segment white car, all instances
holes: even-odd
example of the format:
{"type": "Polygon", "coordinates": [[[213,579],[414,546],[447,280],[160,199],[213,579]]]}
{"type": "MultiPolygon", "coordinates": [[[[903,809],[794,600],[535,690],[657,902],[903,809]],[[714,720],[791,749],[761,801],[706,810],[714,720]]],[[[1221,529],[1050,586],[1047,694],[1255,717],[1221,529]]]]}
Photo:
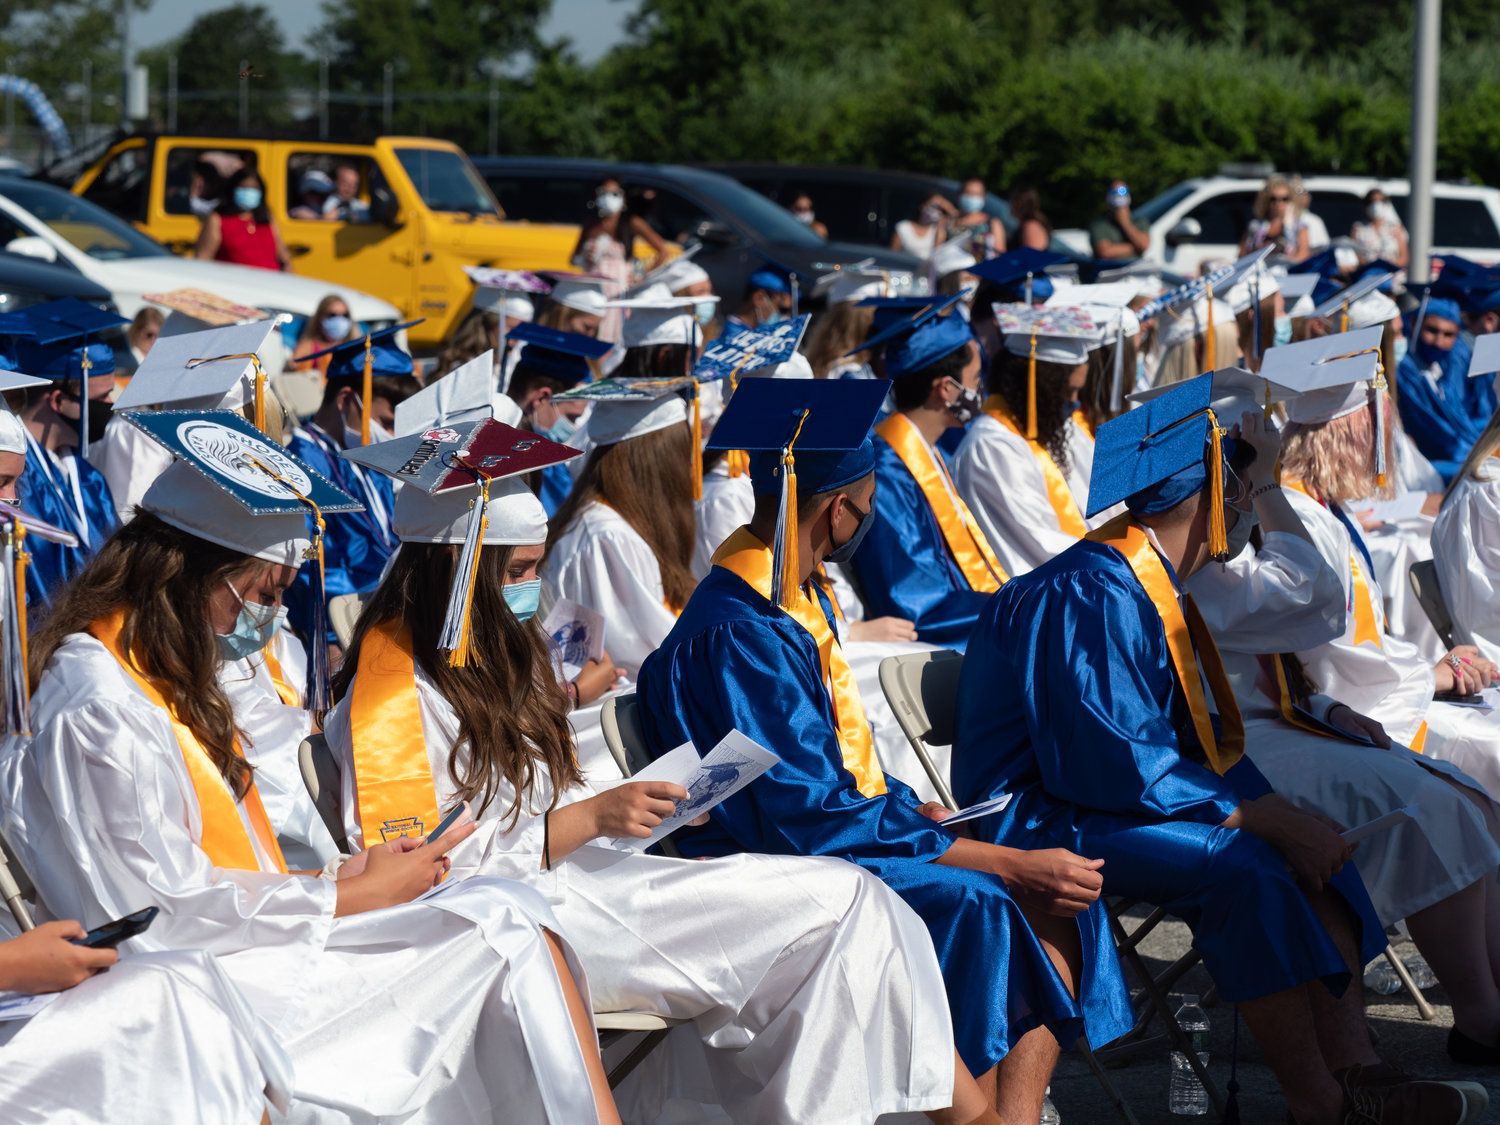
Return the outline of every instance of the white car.
{"type": "Polygon", "coordinates": [[[34,181],[0,177],[0,248],[68,266],[109,291],[121,315],[131,319],[146,303],[143,295],[190,287],[273,314],[286,313],[300,320],[312,316],[322,298],[336,291],[348,304],[352,318],[372,329],[396,323],[401,313],[393,304],[369,294],[294,274],[178,256],[96,204],[54,186],[34,181]]]}
{"type": "MultiPolygon", "coordinates": [[[[1185,276],[1197,275],[1203,262],[1234,259],[1253,213],[1254,201],[1265,179],[1219,176],[1183,181],[1131,211],[1136,226],[1149,232],[1151,245],[1143,256],[1185,276]]],[[[1480,185],[1437,183],[1434,187],[1433,254],[1453,253],[1486,265],[1500,260],[1500,189],[1480,185]]],[[[1364,197],[1370,189],[1381,188],[1408,226],[1408,181],[1361,176],[1328,175],[1305,177],[1301,180],[1311,194],[1311,212],[1323,220],[1332,239],[1348,236],[1353,223],[1364,221],[1364,197]]]]}

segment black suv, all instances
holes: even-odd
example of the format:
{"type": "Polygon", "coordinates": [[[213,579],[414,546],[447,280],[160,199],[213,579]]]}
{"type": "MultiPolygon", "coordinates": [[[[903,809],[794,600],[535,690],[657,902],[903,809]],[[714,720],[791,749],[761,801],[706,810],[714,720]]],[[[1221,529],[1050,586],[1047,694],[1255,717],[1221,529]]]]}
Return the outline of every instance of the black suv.
{"type": "Polygon", "coordinates": [[[728,312],[742,299],[749,274],[770,260],[812,278],[837,266],[872,260],[876,269],[923,275],[917,258],[881,247],[857,246],[825,240],[798,222],[784,208],[732,178],[703,168],[583,159],[527,157],[473,157],[473,164],[486,180],[508,218],[538,222],[579,224],[588,220],[596,187],[604,178],[616,178],[628,191],[653,193],[644,215],[665,240],[682,244],[697,241],[704,245],[694,259],[707,271],[728,312]]]}

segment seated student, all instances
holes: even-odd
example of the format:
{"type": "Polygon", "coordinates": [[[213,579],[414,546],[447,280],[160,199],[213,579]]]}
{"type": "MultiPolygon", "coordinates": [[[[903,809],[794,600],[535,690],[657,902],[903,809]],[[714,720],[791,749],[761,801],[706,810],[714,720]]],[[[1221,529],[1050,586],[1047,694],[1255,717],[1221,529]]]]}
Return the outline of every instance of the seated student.
{"type": "Polygon", "coordinates": [[[678,830],[679,848],[688,856],[743,852],[843,856],[879,876],[923,918],[939,952],[960,1055],[979,1081],[1006,1121],[1036,1120],[1059,1046],[1085,1031],[1093,1042],[1106,1043],[1132,1025],[1130,1009],[1098,895],[1099,864],[1062,849],[1041,853],[981,844],[941,827],[935,806],[920,806],[910,787],[881,770],[850,668],[837,641],[832,606],[810,577],[817,564],[853,554],[870,522],[876,456],[868,431],[887,388],[885,381],[782,381],[749,379],[740,383],[713,435],[715,444],[750,449],[756,504],[753,519],[725,542],[672,632],[641,669],[639,694],[644,732],[656,755],[689,740],[707,749],[734,728],[780,755],[781,762],[712,811],[708,827],[678,830]]]}
{"type": "Polygon", "coordinates": [[[24,510],[77,536],[77,546],[43,541],[32,544],[27,579],[28,599],[34,613],[49,606],[64,585],[78,575],[118,523],[106,480],[87,460],[87,445],[101,437],[110,414],[109,398],[115,390],[113,350],[106,344],[89,341],[96,332],[127,321],[70,298],[25,308],[20,314],[30,323],[29,333],[12,339],[17,372],[48,381],[19,389],[12,404],[27,429],[26,470],[19,496],[24,510]]]}
{"type": "Polygon", "coordinates": [[[59,994],[30,1018],[0,1022],[0,1113],[11,1122],[148,1120],[166,1125],[199,1125],[206,1121],[251,1125],[263,1120],[268,1099],[284,1112],[292,1082],[291,1063],[210,954],[198,952],[139,954],[118,962],[116,950],[73,944],[86,930],[76,921],[49,922],[0,944],[0,989],[25,994],[59,994]]]}
{"type": "MultiPolygon", "coordinates": [[[[1311,366],[1312,376],[1298,383],[1288,372],[1289,385],[1302,392],[1286,405],[1288,424],[1283,435],[1281,484],[1327,565],[1339,575],[1347,611],[1342,635],[1325,643],[1296,650],[1311,680],[1328,695],[1379,722],[1395,742],[1454,764],[1500,799],[1500,715],[1434,699],[1439,692],[1478,692],[1494,681],[1496,666],[1471,645],[1460,645],[1434,663],[1411,644],[1390,635],[1385,623],[1382,592],[1361,529],[1347,508],[1355,498],[1387,497],[1394,486],[1394,407],[1382,388],[1373,352],[1336,364],[1311,366]],[[1320,379],[1316,373],[1325,366],[1333,371],[1320,379]]],[[[1297,343],[1275,351],[1297,356],[1322,346],[1324,355],[1344,356],[1358,351],[1374,329],[1297,343]]]]}
{"type": "Polygon", "coordinates": [[[1185,385],[1101,427],[1089,506],[1092,513],[1124,500],[1130,510],[1036,571],[1005,584],[975,627],[961,674],[953,776],[955,798],[964,803],[1010,794],[1005,810],[976,822],[982,838],[998,843],[1038,839],[1100,855],[1107,892],[1153,903],[1183,917],[1223,999],[1236,1003],[1281,1083],[1293,1119],[1303,1125],[1344,1119],[1368,1097],[1384,1099],[1385,1120],[1471,1121],[1484,1107],[1452,1087],[1370,1085],[1380,1066],[1364,1027],[1360,989],[1347,986],[1387,942],[1344,843],[1333,827],[1278,797],[1241,753],[1245,730],[1215,648],[1190,597],[1181,602],[1180,586],[1213,557],[1229,556],[1228,534],[1249,518],[1225,501],[1248,503],[1248,489],[1232,470],[1210,402],[1208,379],[1185,385]],[[1413,1102],[1439,1101],[1443,1112],[1415,1113],[1413,1102]],[[1206,678],[1219,713],[1216,725],[1202,693],[1206,678]]]}
{"type": "Polygon", "coordinates": [[[1036,335],[1034,353],[1032,333],[1010,333],[1004,337],[1004,352],[992,360],[983,411],[969,427],[954,458],[953,477],[959,492],[1008,575],[1024,574],[1065,550],[1089,530],[1080,508],[1087,495],[1093,441],[1077,418],[1076,403],[1087,377],[1088,341],[1083,335],[1036,335]]]}
{"type": "Polygon", "coordinates": [[[936,442],[948,429],[965,425],[978,414],[981,404],[980,356],[965,320],[956,313],[936,314],[958,301],[956,297],[887,331],[885,345],[885,371],[892,379],[896,410],[875,429],[876,481],[872,528],[852,560],[868,613],[913,621],[918,639],[961,650],[986,600],[1008,577],[976,520],[957,493],[936,442]]]}
{"type": "MultiPolygon", "coordinates": [[[[391,438],[396,407],[422,388],[413,373],[413,360],[393,339],[402,324],[332,347],[322,403],[311,419],[294,429],[288,445],[290,452],[365,505],[363,511],[331,514],[328,518],[324,587],[329,597],[372,590],[397,543],[389,525],[394,496],[389,480],[340,458],[342,450],[391,438]],[[363,385],[367,364],[371,374],[367,401],[363,385]]],[[[306,642],[310,641],[312,582],[310,566],[304,566],[288,598],[291,623],[306,642]]],[[[330,631],[327,642],[335,643],[330,631]]]]}
{"type": "MultiPolygon", "coordinates": [[[[717,1101],[738,1120],[793,1122],[873,1120],[884,1112],[948,1107],[956,1065],[937,963],[919,919],[875,878],[838,861],[739,855],[700,864],[636,852],[615,843],[647,836],[688,792],[668,782],[630,782],[596,792],[579,771],[563,693],[535,614],[547,517],[536,497],[516,478],[495,476],[482,502],[474,485],[430,494],[408,482],[398,496],[394,523],[403,545],[362,616],[334,689],[341,700],[328,721],[329,742],[344,760],[344,818],[352,841],[366,839],[367,826],[414,814],[427,821],[468,800],[481,824],[475,837],[454,850],[451,878],[474,873],[511,877],[545,894],[583,962],[595,1011],[644,1010],[697,1024],[674,1033],[704,1069],[717,1101]],[[466,621],[467,653],[460,665],[442,647],[450,596],[474,503],[483,503],[485,522],[468,597],[458,596],[457,621],[466,621]]],[[[668,1093],[642,1074],[631,1085],[646,1102],[625,1110],[633,1120],[658,1120],[668,1093]]]]}
{"type": "MultiPolygon", "coordinates": [[[[1487,660],[1500,663],[1500,412],[1496,413],[1480,436],[1445,495],[1432,532],[1431,543],[1440,586],[1454,625],[1455,637],[1476,648],[1487,660]]],[[[1489,377],[1491,366],[1500,371],[1500,335],[1476,341],[1470,377],[1489,377]]]]}
{"type": "Polygon", "coordinates": [[[1220,419],[1241,417],[1241,438],[1255,449],[1255,458],[1242,474],[1254,507],[1236,524],[1229,550],[1248,535],[1251,544],[1220,566],[1204,566],[1187,583],[1220,650],[1246,729],[1245,753],[1278,794],[1301,808],[1352,826],[1412,805],[1411,819],[1361,841],[1358,856],[1360,873],[1383,925],[1406,919],[1413,938],[1453,1001],[1455,1024],[1449,1035],[1450,1056],[1477,1063],[1500,1060],[1500,990],[1486,950],[1500,940],[1500,919],[1487,902],[1500,891],[1500,806],[1456,768],[1392,744],[1378,724],[1301,682],[1299,662],[1287,652],[1333,639],[1343,631],[1344,603],[1340,575],[1326,564],[1284,492],[1265,476],[1278,460],[1280,440],[1263,414],[1262,380],[1232,370],[1201,378],[1213,378],[1213,408],[1220,419]],[[1259,543],[1248,533],[1258,526],[1259,543]]]}
{"type": "MultiPolygon", "coordinates": [[[[436,884],[446,867],[445,851],[473,831],[466,824],[427,844],[413,838],[434,825],[391,825],[380,843],[316,872],[288,872],[240,746],[258,736],[234,711],[214,675],[230,638],[254,633],[265,644],[281,624],[280,598],[309,547],[300,501],[280,481],[308,482],[310,471],[267,441],[200,421],[196,439],[175,449],[182,457],[150,488],[137,517],[108,540],[78,582],[70,585],[31,644],[32,736],[11,738],[0,761],[4,824],[49,913],[97,925],[151,903],[162,912],[135,944],[144,950],[200,950],[211,953],[295,1061],[292,1117],[395,1117],[410,1121],[615,1121],[588,1017],[573,983],[582,971],[556,942],[557,924],[536,892],[501,880],[467,880],[429,901],[411,901],[436,884]],[[225,494],[251,495],[260,515],[225,494]],[[227,445],[239,454],[230,462],[216,454],[227,445]],[[280,471],[257,477],[258,460],[280,471]]],[[[336,490],[311,482],[325,504],[341,499],[336,490]]]]}
{"type": "Polygon", "coordinates": [[[744,298],[735,313],[728,315],[725,328],[763,328],[776,325],[791,315],[793,303],[791,276],[780,268],[770,265],[763,265],[752,273],[746,283],[744,298]]]}
{"type": "MultiPolygon", "coordinates": [[[[566,443],[576,430],[576,422],[588,405],[583,400],[554,401],[553,396],[592,379],[591,363],[596,363],[611,350],[611,345],[588,336],[524,323],[513,329],[512,338],[524,345],[508,382],[507,393],[520,409],[527,428],[557,442],[566,443]]],[[[549,516],[555,515],[573,487],[573,478],[564,464],[547,466],[541,473],[540,498],[549,516]]]]}
{"type": "Polygon", "coordinates": [[[1465,375],[1472,348],[1460,338],[1462,315],[1455,300],[1434,296],[1420,306],[1421,321],[1410,334],[1409,349],[1397,368],[1397,397],[1403,426],[1446,482],[1451,481],[1498,403],[1489,380],[1468,380],[1465,375]]]}

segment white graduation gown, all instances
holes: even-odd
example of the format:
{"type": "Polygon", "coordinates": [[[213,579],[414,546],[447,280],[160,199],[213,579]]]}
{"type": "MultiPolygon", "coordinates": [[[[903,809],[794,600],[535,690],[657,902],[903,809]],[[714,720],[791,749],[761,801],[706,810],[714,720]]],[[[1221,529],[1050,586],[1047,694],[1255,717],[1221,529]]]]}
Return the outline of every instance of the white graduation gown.
{"type": "MultiPolygon", "coordinates": [[[[1323,693],[1381,722],[1394,741],[1409,746],[1425,721],[1427,730],[1422,749],[1425,756],[1451,762],[1494,796],[1500,797],[1500,712],[1479,710],[1433,701],[1436,684],[1434,668],[1413,645],[1389,635],[1379,617],[1383,600],[1377,578],[1364,574],[1376,609],[1378,642],[1367,639],[1355,645],[1356,618],[1352,610],[1346,612],[1343,635],[1332,641],[1298,652],[1309,675],[1323,693]]],[[[1351,563],[1356,549],[1344,525],[1318,502],[1290,488],[1286,493],[1326,563],[1340,576],[1345,607],[1350,606],[1353,581],[1351,563]]]]}
{"type": "Polygon", "coordinates": [[[692,563],[693,576],[700,581],[710,572],[714,552],[737,528],[750,522],[754,509],[754,496],[752,483],[747,472],[735,478],[730,477],[726,460],[721,459],[703,478],[703,497],[695,502],[695,542],[692,563]]]}
{"type": "MultiPolygon", "coordinates": [[[[1258,555],[1247,549],[1225,566],[1209,563],[1186,583],[1217,642],[1246,726],[1245,752],[1278,794],[1295,804],[1353,827],[1411,803],[1419,806],[1414,820],[1362,842],[1355,860],[1381,921],[1388,924],[1437,903],[1500,867],[1500,809],[1478,784],[1447,763],[1430,760],[1398,746],[1383,750],[1323,736],[1288,723],[1270,693],[1276,689],[1260,670],[1256,657],[1320,645],[1342,634],[1344,610],[1340,577],[1308,542],[1288,533],[1270,533],[1258,555]]],[[[1320,720],[1333,700],[1315,697],[1309,707],[1320,720]]]]}
{"type": "MultiPolygon", "coordinates": [[[[944,1107],[951,1101],[953,1043],[939,969],[924,924],[886,885],[849,862],[821,857],[741,855],[711,860],[686,860],[639,854],[605,839],[586,845],[543,870],[544,810],[551,800],[551,779],[541,776],[526,813],[510,824],[516,793],[503,780],[475,835],[452,852],[453,876],[497,875],[527,883],[546,897],[586,969],[595,1011],[643,1011],[694,1022],[671,1033],[691,1040],[712,1089],[694,1092],[692,1099],[722,1106],[737,1121],[764,1123],[871,1121],[882,1113],[944,1107]]],[[[416,680],[424,737],[440,810],[450,809],[457,800],[447,761],[458,734],[458,716],[419,669],[416,680]]],[[[650,1057],[619,1096],[626,1121],[655,1122],[680,1090],[668,1090],[650,1057]]],[[[349,693],[329,716],[327,738],[343,761],[345,823],[352,842],[361,838],[350,729],[349,693]]],[[[585,785],[560,795],[563,805],[594,795],[585,785]]]]}
{"type": "Polygon", "coordinates": [[[111,418],[100,441],[91,443],[87,461],[105,477],[119,521],[123,524],[129,521],[148,488],[173,461],[172,454],[142,431],[122,418],[111,418]]]}
{"type": "MultiPolygon", "coordinates": [[[[1064,531],[1048,497],[1044,470],[1026,440],[986,414],[980,414],[970,425],[952,461],[952,476],[959,493],[971,511],[1008,574],[1013,577],[1029,572],[1073,545],[1076,537],[1064,531]]],[[[1086,511],[1094,443],[1082,426],[1071,417],[1067,423],[1069,460],[1065,478],[1080,513],[1086,511]]],[[[1090,523],[1095,526],[1113,511],[1090,523]]]]}
{"type": "Polygon", "coordinates": [[[251,1125],[259,1121],[269,1099],[283,1110],[292,1087],[292,1063],[210,954],[191,951],[126,955],[117,965],[56,996],[42,1011],[26,1020],[0,1023],[0,1118],[12,1125],[82,1125],[106,1122],[150,1122],[154,1125],[201,1125],[206,1122],[251,1125]]]}
{"type": "Polygon", "coordinates": [[[291,1120],[470,1124],[521,1120],[566,1123],[597,1121],[581,1052],[540,927],[557,925],[544,901],[528,888],[500,880],[476,880],[440,887],[431,899],[335,919],[336,884],[309,876],[216,868],[201,847],[201,812],[166,710],[149,702],[101,643],[86,634],[74,634],[55,653],[33,699],[33,739],[9,739],[0,760],[4,789],[4,830],[35,882],[47,913],[93,926],[153,903],[163,911],[149,931],[129,944],[143,950],[202,950],[216,955],[221,966],[296,1063],[291,1120]]]}
{"type": "Polygon", "coordinates": [[[595,610],[605,618],[605,646],[615,664],[635,679],[645,658],[661,644],[676,621],[676,615],[666,606],[659,565],[653,550],[625,519],[604,503],[595,502],[584,507],[550,551],[541,577],[554,598],[566,598],[595,610]]]}
{"type": "MultiPolygon", "coordinates": [[[[243,730],[242,749],[248,762],[255,767],[255,782],[272,827],[276,832],[289,869],[318,869],[339,853],[308,792],[301,773],[298,755],[300,744],[311,732],[311,714],[305,708],[286,705],[278,693],[265,660],[258,654],[244,660],[221,662],[217,679],[228,697],[243,730]]],[[[284,628],[272,639],[273,651],[290,686],[299,691],[306,680],[306,657],[300,643],[284,628]]]]}
{"type": "Polygon", "coordinates": [[[1487,659],[1500,663],[1500,460],[1491,458],[1479,467],[1480,480],[1466,475],[1454,485],[1436,520],[1432,536],[1433,555],[1444,600],[1454,624],[1455,642],[1476,645],[1487,659]]]}

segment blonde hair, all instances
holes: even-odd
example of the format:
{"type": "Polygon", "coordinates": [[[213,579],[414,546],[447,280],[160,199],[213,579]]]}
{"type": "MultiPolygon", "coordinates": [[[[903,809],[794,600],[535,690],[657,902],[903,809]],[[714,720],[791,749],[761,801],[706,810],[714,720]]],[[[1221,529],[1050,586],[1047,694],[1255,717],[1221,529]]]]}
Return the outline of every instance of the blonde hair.
{"type": "Polygon", "coordinates": [[[1397,433],[1395,412],[1388,397],[1382,392],[1379,403],[1386,414],[1386,439],[1387,485],[1380,489],[1376,484],[1374,445],[1375,437],[1374,412],[1370,405],[1330,421],[1316,424],[1290,423],[1284,432],[1282,443],[1282,463],[1287,475],[1299,480],[1322,499],[1330,503],[1340,503],[1367,498],[1392,499],[1396,494],[1395,438],[1397,433]]]}
{"type": "Polygon", "coordinates": [[[1278,188],[1285,188],[1289,196],[1294,198],[1288,202],[1289,211],[1293,204],[1295,195],[1290,181],[1285,177],[1277,175],[1268,178],[1258,193],[1254,202],[1253,211],[1256,218],[1264,221],[1269,217],[1270,209],[1270,194],[1278,188]]]}
{"type": "Polygon", "coordinates": [[[819,317],[812,330],[807,347],[807,356],[815,377],[825,379],[829,370],[842,356],[856,348],[869,336],[874,314],[873,307],[860,308],[851,303],[841,303],[829,309],[819,317]]]}

